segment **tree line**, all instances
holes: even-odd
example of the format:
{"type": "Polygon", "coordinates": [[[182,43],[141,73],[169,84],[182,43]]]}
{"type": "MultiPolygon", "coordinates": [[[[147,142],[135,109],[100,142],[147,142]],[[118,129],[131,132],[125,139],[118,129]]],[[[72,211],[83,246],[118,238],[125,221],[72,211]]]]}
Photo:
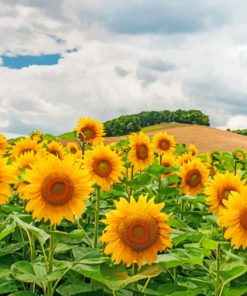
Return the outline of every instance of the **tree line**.
{"type": "Polygon", "coordinates": [[[143,127],[165,123],[169,123],[173,122],[182,123],[195,124],[208,126],[210,125],[209,121],[209,117],[203,113],[199,110],[183,110],[179,109],[175,111],[161,110],[163,111],[144,111],[137,114],[127,115],[123,115],[117,118],[107,121],[104,123],[106,134],[106,136],[114,136],[125,135],[134,132],[140,131],[143,127]]]}

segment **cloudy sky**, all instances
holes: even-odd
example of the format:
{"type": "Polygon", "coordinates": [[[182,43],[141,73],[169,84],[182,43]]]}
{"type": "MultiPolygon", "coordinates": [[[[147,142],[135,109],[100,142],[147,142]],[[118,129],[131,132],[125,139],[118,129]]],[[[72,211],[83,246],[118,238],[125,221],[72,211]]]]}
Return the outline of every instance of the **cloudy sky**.
{"type": "Polygon", "coordinates": [[[105,121],[123,114],[135,113],[146,110],[199,109],[209,115],[211,126],[225,128],[247,128],[247,20],[246,16],[247,4],[246,0],[171,0],[70,0],[0,0],[0,132],[8,135],[15,134],[26,134],[33,130],[39,130],[56,134],[72,130],[76,125],[79,117],[87,116],[105,121]]]}

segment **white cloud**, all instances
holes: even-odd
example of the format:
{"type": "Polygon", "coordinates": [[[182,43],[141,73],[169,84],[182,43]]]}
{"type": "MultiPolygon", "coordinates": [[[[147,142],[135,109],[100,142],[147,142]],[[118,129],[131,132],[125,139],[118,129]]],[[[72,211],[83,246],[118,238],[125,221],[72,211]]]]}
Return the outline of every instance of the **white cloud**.
{"type": "Polygon", "coordinates": [[[140,6],[136,1],[114,2],[113,0],[57,1],[5,0],[0,5],[0,55],[61,53],[63,57],[56,66],[32,66],[18,70],[0,67],[0,114],[1,118],[0,131],[16,133],[27,133],[35,129],[40,129],[46,132],[60,133],[73,129],[80,116],[90,116],[104,121],[120,115],[148,110],[174,109],[200,109],[208,114],[214,126],[224,126],[226,122],[233,125],[232,117],[246,114],[247,109],[246,97],[247,69],[247,37],[244,27],[247,22],[242,11],[246,5],[242,0],[239,5],[226,4],[224,0],[203,2],[190,0],[187,6],[179,6],[181,2],[157,1],[157,6],[152,2],[147,0],[143,1],[142,12],[128,30],[128,18],[123,17],[127,12],[135,14],[130,8],[140,6]],[[159,19],[154,12],[167,6],[171,8],[169,16],[171,30],[159,29],[159,19]],[[154,15],[155,21],[150,20],[150,28],[139,27],[147,20],[143,18],[148,10],[150,18],[154,15]],[[77,48],[78,52],[66,53],[69,48],[77,48]],[[181,24],[188,24],[187,30],[181,30],[181,24]],[[221,22],[216,21],[217,14],[221,16],[221,22]],[[113,24],[118,24],[122,29],[114,28],[113,24]],[[178,10],[176,17],[171,14],[178,10]],[[198,16],[203,17],[202,23],[198,16]]]}
{"type": "Polygon", "coordinates": [[[247,129],[247,125],[246,124],[247,120],[247,116],[241,115],[237,115],[235,116],[231,116],[227,121],[225,125],[218,128],[224,129],[228,129],[228,128],[232,130],[243,129],[247,129]]]}

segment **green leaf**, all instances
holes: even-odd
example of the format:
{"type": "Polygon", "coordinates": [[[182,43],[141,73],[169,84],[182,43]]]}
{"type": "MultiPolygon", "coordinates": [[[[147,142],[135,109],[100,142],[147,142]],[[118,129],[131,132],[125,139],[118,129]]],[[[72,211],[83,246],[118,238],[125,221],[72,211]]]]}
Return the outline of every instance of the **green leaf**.
{"type": "Polygon", "coordinates": [[[73,248],[72,251],[74,257],[77,262],[82,264],[89,265],[100,264],[110,260],[109,259],[109,258],[104,255],[102,250],[101,249],[91,248],[75,247],[77,248],[73,248]]]}
{"type": "Polygon", "coordinates": [[[202,249],[197,249],[189,248],[188,250],[182,249],[174,249],[172,250],[167,254],[158,255],[156,262],[160,264],[165,268],[170,268],[172,267],[181,266],[185,264],[191,264],[203,266],[203,262],[204,254],[202,249]]]}
{"type": "Polygon", "coordinates": [[[29,283],[35,283],[37,280],[33,267],[31,263],[27,261],[18,261],[11,266],[11,271],[13,275],[17,280],[29,283]]]}
{"type": "Polygon", "coordinates": [[[246,295],[247,293],[247,288],[246,286],[244,287],[226,287],[223,292],[223,296],[239,296],[246,295]]]}
{"type": "Polygon", "coordinates": [[[212,250],[216,250],[217,248],[218,242],[211,239],[204,239],[202,242],[202,247],[206,249],[212,250]]]}
{"type": "Polygon", "coordinates": [[[5,256],[5,255],[14,253],[24,247],[27,243],[28,242],[21,242],[19,243],[11,244],[7,244],[5,247],[1,248],[0,249],[0,257],[5,256]]]}
{"type": "Polygon", "coordinates": [[[20,291],[18,292],[17,292],[9,294],[9,296],[39,296],[37,294],[29,291],[20,291]]]}
{"type": "Polygon", "coordinates": [[[90,284],[87,284],[81,281],[80,283],[74,283],[66,282],[64,283],[56,289],[56,293],[57,291],[60,295],[67,296],[77,295],[82,293],[89,292],[91,291],[91,287],[90,284]]]}
{"type": "Polygon", "coordinates": [[[17,225],[21,228],[27,232],[27,231],[33,234],[35,238],[39,241],[41,245],[45,245],[44,244],[50,237],[50,235],[48,234],[43,230],[39,228],[29,224],[23,221],[16,215],[13,214],[9,216],[12,218],[13,218],[17,225]]]}
{"type": "Polygon", "coordinates": [[[74,131],[70,132],[64,133],[56,137],[58,138],[68,140],[76,140],[77,138],[76,133],[77,132],[74,131]]]}
{"type": "Polygon", "coordinates": [[[0,294],[3,295],[9,295],[10,291],[11,292],[17,291],[17,287],[15,282],[4,278],[3,278],[1,279],[0,280],[0,294]]]}
{"type": "Polygon", "coordinates": [[[188,232],[176,235],[177,236],[173,236],[172,240],[175,246],[176,246],[182,242],[188,240],[192,242],[199,242],[203,235],[204,234],[197,232],[199,231],[190,231],[192,232],[188,232]]]}
{"type": "Polygon", "coordinates": [[[182,230],[190,231],[193,229],[191,228],[187,225],[187,224],[180,220],[176,217],[173,215],[169,218],[168,225],[170,226],[177,229],[182,230]]]}
{"type": "Polygon", "coordinates": [[[138,187],[147,185],[151,180],[153,178],[147,173],[141,173],[143,174],[136,175],[131,182],[131,183],[134,188],[138,188],[138,187]]]}
{"type": "Polygon", "coordinates": [[[58,243],[56,246],[54,253],[57,254],[61,253],[65,253],[71,250],[71,248],[72,250],[74,246],[73,245],[69,245],[62,243],[58,243]]]}
{"type": "Polygon", "coordinates": [[[166,172],[166,168],[164,166],[160,165],[156,165],[158,164],[154,165],[153,165],[149,167],[147,171],[152,175],[157,178],[161,176],[162,174],[166,172]]]}
{"type": "Polygon", "coordinates": [[[10,234],[14,232],[16,225],[16,223],[14,222],[10,223],[12,224],[6,223],[2,224],[0,230],[1,228],[0,236],[0,240],[1,240],[10,234]]]}
{"type": "Polygon", "coordinates": [[[56,137],[54,135],[50,134],[44,134],[44,140],[53,141],[51,140],[56,140],[56,137]]]}

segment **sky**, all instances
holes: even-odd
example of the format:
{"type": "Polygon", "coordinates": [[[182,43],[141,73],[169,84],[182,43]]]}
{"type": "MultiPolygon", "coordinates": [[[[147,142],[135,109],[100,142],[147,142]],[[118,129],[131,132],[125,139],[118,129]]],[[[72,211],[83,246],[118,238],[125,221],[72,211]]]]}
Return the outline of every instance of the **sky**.
{"type": "Polygon", "coordinates": [[[0,132],[8,136],[27,134],[32,131],[39,130],[46,133],[58,134],[73,130],[81,116],[85,116],[104,121],[126,114],[155,110],[198,109],[209,115],[211,126],[226,129],[247,128],[247,2],[243,0],[171,0],[128,0],[122,1],[108,0],[0,0],[0,132]]]}

